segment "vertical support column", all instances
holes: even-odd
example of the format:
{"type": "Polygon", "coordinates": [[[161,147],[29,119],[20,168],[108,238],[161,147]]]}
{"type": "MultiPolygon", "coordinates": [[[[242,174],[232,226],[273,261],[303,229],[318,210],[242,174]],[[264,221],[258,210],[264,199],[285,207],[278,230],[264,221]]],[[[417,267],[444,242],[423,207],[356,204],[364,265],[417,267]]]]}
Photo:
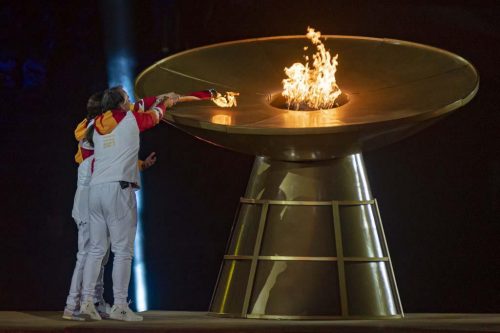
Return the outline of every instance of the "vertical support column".
{"type": "Polygon", "coordinates": [[[398,310],[402,317],[404,317],[404,313],[399,293],[395,276],[392,264],[391,256],[390,255],[384,230],[381,218],[377,200],[375,198],[374,203],[377,215],[378,223],[381,233],[383,241],[383,245],[388,258],[389,258],[389,268],[391,276],[392,283],[394,287],[394,288],[393,292],[396,294],[398,310]]]}
{"type": "MultiPolygon", "coordinates": [[[[238,219],[241,207],[241,202],[239,202],[233,220],[233,222],[229,235],[228,239],[226,243],[225,254],[229,253],[230,244],[233,237],[236,225],[238,221],[238,219]]],[[[220,280],[224,265],[225,260],[222,260],[222,262],[220,266],[215,286],[213,290],[212,295],[209,306],[209,309],[212,309],[217,290],[219,286],[220,280]]]]}
{"type": "Polygon", "coordinates": [[[248,313],[249,304],[252,293],[253,287],[259,255],[264,231],[267,218],[267,214],[269,207],[269,203],[265,203],[262,208],[257,235],[256,237],[254,250],[252,258],[251,266],[247,285],[245,295],[242,311],[242,317],[246,317],[248,313]]]}
{"type": "Polygon", "coordinates": [[[333,218],[335,237],[335,241],[337,256],[337,263],[339,282],[339,286],[341,309],[341,315],[346,318],[349,314],[348,307],[347,291],[345,273],[345,269],[343,252],[342,239],[340,220],[340,216],[339,205],[338,201],[332,201],[332,206],[333,218]]]}

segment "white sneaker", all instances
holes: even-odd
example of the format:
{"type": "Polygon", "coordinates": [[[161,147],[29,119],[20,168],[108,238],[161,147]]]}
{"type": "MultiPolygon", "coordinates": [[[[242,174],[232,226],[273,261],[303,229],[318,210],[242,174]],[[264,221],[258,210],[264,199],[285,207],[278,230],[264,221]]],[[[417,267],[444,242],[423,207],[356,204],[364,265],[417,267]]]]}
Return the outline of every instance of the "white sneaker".
{"type": "Polygon", "coordinates": [[[90,300],[88,300],[81,304],[80,310],[80,314],[88,317],[93,320],[102,320],[102,319],[95,307],[94,303],[90,300]]]}
{"type": "Polygon", "coordinates": [[[96,309],[100,316],[105,319],[108,319],[111,311],[111,305],[104,301],[100,301],[99,303],[95,303],[97,304],[96,309]]]}
{"type": "Polygon", "coordinates": [[[66,307],[65,307],[62,318],[68,320],[81,321],[85,321],[85,318],[80,316],[80,312],[76,310],[71,310],[66,307]]]}
{"type": "Polygon", "coordinates": [[[110,319],[125,321],[142,321],[143,317],[135,313],[129,308],[128,304],[123,304],[125,305],[114,305],[111,309],[110,315],[110,319]]]}

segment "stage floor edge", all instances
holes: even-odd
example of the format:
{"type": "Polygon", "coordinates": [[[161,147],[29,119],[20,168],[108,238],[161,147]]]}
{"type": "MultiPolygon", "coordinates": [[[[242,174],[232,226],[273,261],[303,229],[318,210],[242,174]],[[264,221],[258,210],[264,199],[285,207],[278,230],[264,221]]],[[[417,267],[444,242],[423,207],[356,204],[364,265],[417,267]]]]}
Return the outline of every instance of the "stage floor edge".
{"type": "Polygon", "coordinates": [[[154,332],[222,332],[226,333],[235,332],[241,333],[248,332],[341,332],[361,333],[366,332],[409,332],[413,333],[424,332],[500,332],[500,314],[408,314],[402,319],[378,320],[328,320],[310,321],[239,319],[221,318],[210,316],[205,312],[159,311],[147,311],[142,313],[145,321],[139,322],[125,322],[109,320],[80,322],[61,319],[62,311],[0,311],[0,332],[83,332],[154,332]]]}

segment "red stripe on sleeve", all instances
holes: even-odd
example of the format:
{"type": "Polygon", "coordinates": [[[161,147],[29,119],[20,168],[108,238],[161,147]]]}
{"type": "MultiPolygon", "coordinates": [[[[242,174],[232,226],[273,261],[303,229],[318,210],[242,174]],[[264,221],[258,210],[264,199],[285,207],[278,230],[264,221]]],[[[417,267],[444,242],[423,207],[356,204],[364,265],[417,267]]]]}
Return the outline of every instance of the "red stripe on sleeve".
{"type": "Polygon", "coordinates": [[[162,103],[161,103],[155,107],[161,109],[161,116],[163,116],[165,114],[166,110],[166,106],[162,103]]]}
{"type": "Polygon", "coordinates": [[[93,155],[94,154],[94,150],[92,149],[88,149],[81,147],[80,148],[83,161],[84,160],[93,155]]]}

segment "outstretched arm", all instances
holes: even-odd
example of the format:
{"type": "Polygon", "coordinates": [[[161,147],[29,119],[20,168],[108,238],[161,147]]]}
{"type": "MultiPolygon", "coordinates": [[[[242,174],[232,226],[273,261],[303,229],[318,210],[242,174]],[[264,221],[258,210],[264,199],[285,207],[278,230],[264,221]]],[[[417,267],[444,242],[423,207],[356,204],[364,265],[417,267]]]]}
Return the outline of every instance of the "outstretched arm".
{"type": "Polygon", "coordinates": [[[151,128],[157,125],[164,114],[167,108],[172,107],[175,103],[174,99],[169,97],[163,98],[157,98],[155,102],[150,109],[144,112],[132,111],[133,114],[137,122],[138,127],[141,132],[151,128]]]}
{"type": "Polygon", "coordinates": [[[213,98],[216,92],[214,89],[209,89],[207,90],[192,92],[188,94],[184,95],[180,95],[175,93],[171,93],[163,94],[156,96],[159,98],[171,98],[173,99],[175,103],[180,102],[186,102],[204,100],[209,100],[213,98]]]}

